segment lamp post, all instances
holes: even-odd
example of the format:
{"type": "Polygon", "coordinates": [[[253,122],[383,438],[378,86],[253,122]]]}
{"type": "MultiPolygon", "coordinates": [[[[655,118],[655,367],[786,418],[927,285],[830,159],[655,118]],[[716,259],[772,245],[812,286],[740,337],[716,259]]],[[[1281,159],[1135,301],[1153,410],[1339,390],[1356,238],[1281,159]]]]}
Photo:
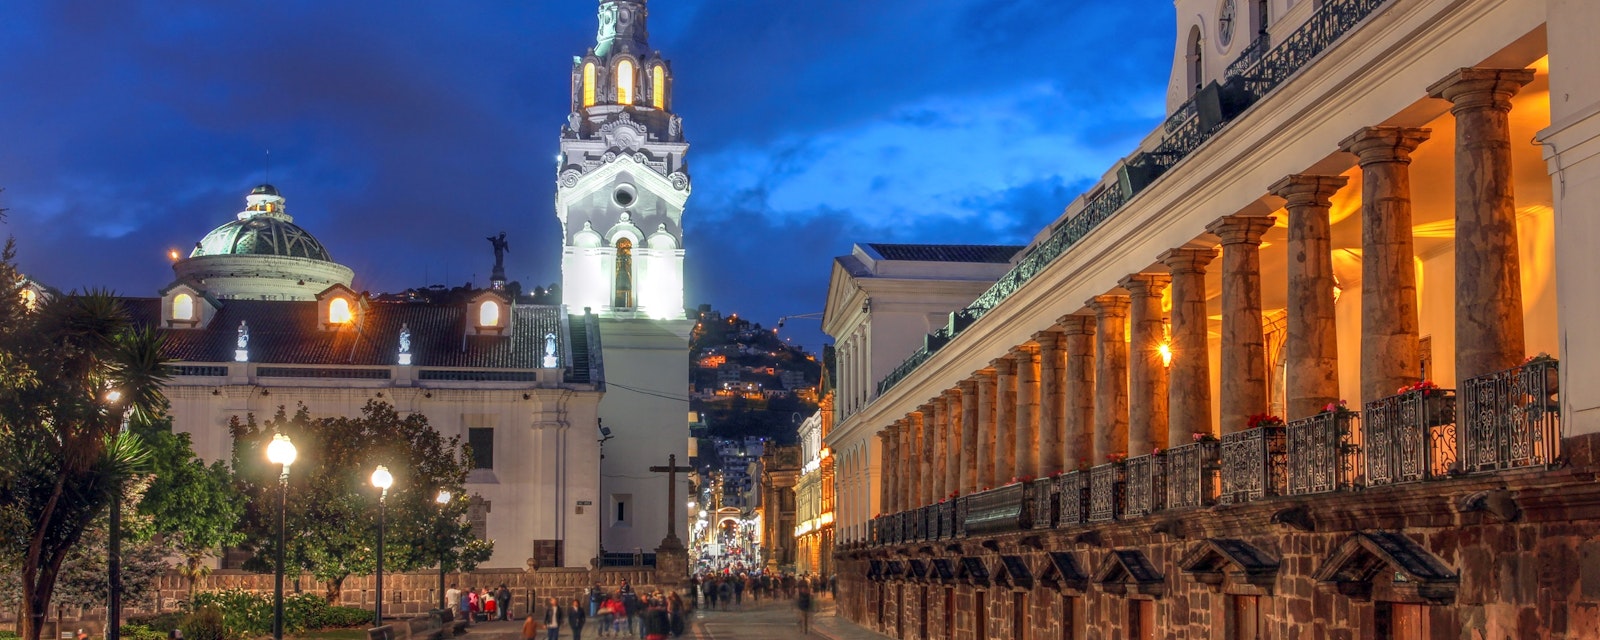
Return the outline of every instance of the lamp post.
{"type": "Polygon", "coordinates": [[[278,538],[276,550],[274,604],[273,635],[274,640],[282,640],[284,628],[284,596],[283,592],[285,568],[286,524],[286,508],[289,472],[290,468],[297,456],[297,450],[287,434],[277,433],[267,448],[267,457],[270,463],[282,465],[279,478],[280,498],[278,513],[278,538]]]}
{"type": "MultiPolygon", "coordinates": [[[[114,484],[109,516],[108,559],[108,584],[107,623],[106,636],[107,640],[120,640],[120,622],[122,587],[120,554],[121,556],[121,512],[122,484],[120,480],[114,484]]],[[[122,398],[121,392],[113,389],[104,394],[106,401],[113,406],[119,403],[122,398]]],[[[121,414],[120,433],[126,433],[128,429],[129,412],[125,409],[121,414]]]]}
{"type": "Polygon", "coordinates": [[[439,554],[439,609],[442,611],[446,609],[445,591],[446,573],[445,563],[447,550],[444,544],[442,532],[443,524],[443,512],[452,498],[452,493],[446,490],[440,490],[436,498],[436,503],[440,505],[440,517],[439,554]]]}
{"type": "Polygon", "coordinates": [[[370,477],[372,485],[380,489],[379,520],[377,551],[375,621],[374,627],[382,626],[383,594],[383,568],[385,521],[385,505],[387,492],[393,483],[393,477],[384,465],[379,465],[370,477]]]}

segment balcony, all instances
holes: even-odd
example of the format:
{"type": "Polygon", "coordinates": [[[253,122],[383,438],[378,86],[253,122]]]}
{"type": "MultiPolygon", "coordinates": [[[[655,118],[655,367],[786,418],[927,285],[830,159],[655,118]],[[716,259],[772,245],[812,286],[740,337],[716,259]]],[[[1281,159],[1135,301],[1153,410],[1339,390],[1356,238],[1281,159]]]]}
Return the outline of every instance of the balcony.
{"type": "Polygon", "coordinates": [[[1365,449],[1365,484],[1370,487],[1442,478],[1455,473],[1457,462],[1456,394],[1454,389],[1421,388],[1367,403],[1364,408],[1362,422],[1363,445],[1365,449]]]}
{"type": "Polygon", "coordinates": [[[966,529],[969,535],[1010,532],[1030,528],[1032,523],[1031,511],[1028,499],[1030,486],[1038,483],[1015,483],[1001,488],[975,494],[968,498],[966,529]]]}
{"type": "Polygon", "coordinates": [[[1057,528],[1087,524],[1090,499],[1089,473],[1085,471],[1072,471],[1061,475],[1056,481],[1057,486],[1059,510],[1057,528]]]}
{"type": "Polygon", "coordinates": [[[1220,468],[1220,443],[1213,438],[1171,448],[1166,454],[1167,489],[1166,508],[1171,509],[1208,506],[1215,504],[1218,494],[1218,472],[1220,468]]]}
{"type": "Polygon", "coordinates": [[[1558,393],[1559,383],[1558,361],[1547,357],[1533,359],[1521,366],[1464,381],[1461,390],[1461,406],[1470,420],[1462,426],[1459,447],[1461,469],[1465,474],[1552,465],[1559,453],[1560,430],[1558,393]]]}
{"type": "Polygon", "coordinates": [[[1305,495],[1352,489],[1360,486],[1359,477],[1363,469],[1359,432],[1354,428],[1359,414],[1340,407],[1291,423],[1286,427],[1288,480],[1287,495],[1305,495]]]}
{"type": "Polygon", "coordinates": [[[1126,493],[1124,511],[1126,517],[1131,518],[1146,516],[1161,510],[1165,501],[1167,492],[1165,475],[1166,453],[1129,458],[1126,463],[1126,493]]]}
{"type": "Polygon", "coordinates": [[[1042,479],[1033,482],[1032,497],[1033,515],[1032,528],[1037,529],[1045,529],[1054,528],[1058,524],[1061,512],[1059,483],[1054,479],[1042,479]]]}
{"type": "Polygon", "coordinates": [[[1095,466],[1089,471],[1090,497],[1089,502],[1088,521],[1092,523],[1107,522],[1117,519],[1124,512],[1125,484],[1125,462],[1114,462],[1095,466]]]}
{"type": "Polygon", "coordinates": [[[1222,488],[1219,500],[1224,504],[1243,503],[1286,494],[1287,459],[1285,427],[1280,424],[1257,427],[1222,436],[1222,488]]]}

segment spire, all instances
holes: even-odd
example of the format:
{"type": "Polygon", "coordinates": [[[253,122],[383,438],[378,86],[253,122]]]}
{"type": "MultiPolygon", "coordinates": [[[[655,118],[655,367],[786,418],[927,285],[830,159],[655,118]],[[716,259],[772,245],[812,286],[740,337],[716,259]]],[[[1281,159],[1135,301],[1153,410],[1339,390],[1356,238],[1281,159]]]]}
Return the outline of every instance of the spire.
{"type": "Polygon", "coordinates": [[[634,52],[641,54],[649,51],[647,21],[648,13],[647,0],[600,0],[598,14],[599,24],[595,54],[603,58],[608,56],[624,45],[631,44],[634,52]]]}

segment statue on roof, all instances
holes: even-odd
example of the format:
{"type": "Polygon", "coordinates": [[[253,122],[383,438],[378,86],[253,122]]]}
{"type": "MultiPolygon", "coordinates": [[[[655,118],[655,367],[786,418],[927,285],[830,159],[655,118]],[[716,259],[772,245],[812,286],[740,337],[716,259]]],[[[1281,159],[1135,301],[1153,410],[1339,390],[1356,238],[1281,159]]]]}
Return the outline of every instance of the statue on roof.
{"type": "Polygon", "coordinates": [[[506,233],[502,231],[496,236],[492,236],[485,238],[491,243],[495,256],[495,271],[503,271],[503,258],[509,247],[506,237],[506,233]]]}
{"type": "Polygon", "coordinates": [[[240,350],[244,350],[248,348],[248,343],[250,339],[250,333],[246,321],[241,320],[237,333],[236,348],[240,350]]]}
{"type": "Polygon", "coordinates": [[[411,333],[407,324],[403,323],[402,327],[399,334],[399,353],[408,355],[411,351],[411,333]]]}

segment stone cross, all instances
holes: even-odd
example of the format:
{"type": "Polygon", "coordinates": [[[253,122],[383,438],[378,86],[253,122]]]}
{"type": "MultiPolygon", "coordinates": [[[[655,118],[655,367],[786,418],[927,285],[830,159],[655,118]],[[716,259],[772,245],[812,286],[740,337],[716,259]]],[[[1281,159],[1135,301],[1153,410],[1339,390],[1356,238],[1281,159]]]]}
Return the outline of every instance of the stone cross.
{"type": "Polygon", "coordinates": [[[669,464],[665,466],[651,466],[648,471],[659,473],[667,473],[669,477],[668,526],[668,540],[677,540],[676,532],[675,517],[677,507],[675,490],[676,486],[675,481],[676,473],[693,471],[692,467],[676,466],[676,454],[669,454],[669,464]]]}

